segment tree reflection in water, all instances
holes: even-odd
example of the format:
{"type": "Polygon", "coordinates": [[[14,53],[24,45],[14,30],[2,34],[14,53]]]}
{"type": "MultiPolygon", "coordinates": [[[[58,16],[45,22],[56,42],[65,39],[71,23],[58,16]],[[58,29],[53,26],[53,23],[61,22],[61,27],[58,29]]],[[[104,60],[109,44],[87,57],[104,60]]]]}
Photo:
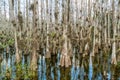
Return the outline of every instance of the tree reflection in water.
{"type": "MultiPolygon", "coordinates": [[[[48,69],[50,69],[50,75],[46,75],[47,73],[46,64],[47,66],[46,61],[46,57],[45,59],[44,55],[39,55],[38,64],[38,80],[47,80],[47,77],[50,77],[51,79],[52,80],[62,80],[67,79],[69,78],[65,78],[66,76],[70,76],[71,78],[68,79],[72,80],[85,80],[85,78],[86,76],[84,75],[88,75],[88,79],[91,80],[94,78],[92,77],[96,78],[93,80],[103,80],[104,78],[102,72],[102,71],[97,72],[95,75],[95,76],[93,76],[94,70],[93,64],[94,65],[92,62],[92,58],[90,55],[89,59],[88,74],[86,74],[85,70],[86,71],[86,69],[84,67],[83,62],[80,67],[78,64],[76,67],[75,60],[76,60],[75,57],[75,55],[72,59],[72,63],[73,63],[69,72],[69,68],[64,68],[66,69],[63,73],[59,63],[60,61],[60,53],[58,53],[56,57],[57,57],[57,59],[55,65],[51,65],[49,62],[50,65],[48,69]],[[64,74],[64,77],[61,78],[61,76],[63,76],[64,74]]],[[[7,58],[6,55],[7,54],[9,53],[7,53],[4,51],[2,55],[3,59],[1,63],[1,69],[0,80],[4,80],[6,77],[6,71],[7,73],[9,69],[10,72],[8,73],[12,73],[10,75],[10,79],[13,80],[15,80],[17,74],[16,73],[15,58],[15,54],[9,54],[8,56],[7,58]]],[[[27,71],[30,66],[30,56],[25,57],[23,54],[21,63],[22,67],[22,70],[24,70],[25,74],[26,75],[30,73],[27,71]],[[25,65],[26,63],[27,64],[26,66],[28,67],[25,67],[25,65]]],[[[108,66],[107,70],[106,77],[107,80],[111,80],[112,74],[111,70],[111,66],[110,62],[111,60],[109,56],[108,63],[107,62],[108,66]]],[[[31,80],[29,77],[27,80],[31,80]]],[[[79,60],[78,63],[80,63],[79,60]]],[[[117,79],[120,80],[120,78],[117,79]]]]}

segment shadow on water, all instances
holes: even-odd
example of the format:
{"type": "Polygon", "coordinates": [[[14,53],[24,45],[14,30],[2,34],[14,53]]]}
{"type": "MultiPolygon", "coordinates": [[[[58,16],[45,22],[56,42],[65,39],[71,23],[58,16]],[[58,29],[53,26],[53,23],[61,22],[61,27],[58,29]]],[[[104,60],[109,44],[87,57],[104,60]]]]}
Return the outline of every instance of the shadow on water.
{"type": "MultiPolygon", "coordinates": [[[[75,57],[75,54],[72,59],[72,63],[71,67],[67,68],[63,67],[60,67],[59,62],[60,64],[60,55],[59,51],[58,54],[51,59],[46,59],[45,56],[41,55],[39,55],[38,62],[37,78],[35,79],[42,80],[103,80],[104,78],[103,71],[100,71],[103,69],[98,70],[98,72],[96,72],[95,73],[94,68],[93,64],[94,65],[92,61],[92,57],[90,56],[89,55],[88,62],[89,62],[87,66],[87,70],[86,68],[86,64],[85,66],[84,60],[80,66],[81,61],[80,63],[79,59],[77,63],[79,65],[76,65],[76,61],[77,61],[75,57]]],[[[23,78],[19,80],[34,80],[31,77],[32,75],[29,68],[30,68],[30,55],[28,56],[22,55],[21,59],[22,57],[21,63],[19,67],[21,71],[20,73],[16,72],[18,66],[16,66],[15,57],[15,53],[13,52],[6,53],[6,50],[4,50],[0,55],[2,58],[2,60],[0,64],[0,80],[17,80],[16,76],[17,78],[20,74],[20,77],[24,77],[23,78]]],[[[108,63],[105,64],[108,65],[107,71],[106,74],[106,78],[107,80],[111,80],[112,78],[112,74],[110,60],[111,62],[110,56],[108,59],[108,63]]],[[[120,80],[120,76],[116,76],[119,77],[116,79],[120,80]]],[[[98,68],[100,68],[99,66],[98,68]]]]}

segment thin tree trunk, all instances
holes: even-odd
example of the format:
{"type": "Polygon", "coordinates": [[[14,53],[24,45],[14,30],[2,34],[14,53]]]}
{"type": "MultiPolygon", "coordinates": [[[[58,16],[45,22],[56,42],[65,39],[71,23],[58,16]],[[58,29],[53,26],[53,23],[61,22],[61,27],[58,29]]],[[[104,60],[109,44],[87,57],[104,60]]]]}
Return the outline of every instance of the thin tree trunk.
{"type": "Polygon", "coordinates": [[[49,5],[48,0],[46,2],[47,7],[46,5],[46,9],[47,8],[46,12],[47,16],[46,17],[47,25],[47,29],[46,33],[47,31],[47,36],[46,49],[46,58],[50,58],[51,56],[50,52],[49,48],[50,50],[49,45],[49,34],[48,36],[49,32],[49,28],[50,20],[49,11],[49,7],[48,3],[49,5]]]}
{"type": "Polygon", "coordinates": [[[115,39],[116,35],[116,31],[115,18],[115,4],[114,6],[115,2],[116,1],[112,0],[112,12],[113,10],[112,15],[113,19],[112,23],[113,31],[113,41],[114,39],[112,46],[112,59],[111,63],[113,64],[117,64],[116,57],[116,40],[115,39]]]}

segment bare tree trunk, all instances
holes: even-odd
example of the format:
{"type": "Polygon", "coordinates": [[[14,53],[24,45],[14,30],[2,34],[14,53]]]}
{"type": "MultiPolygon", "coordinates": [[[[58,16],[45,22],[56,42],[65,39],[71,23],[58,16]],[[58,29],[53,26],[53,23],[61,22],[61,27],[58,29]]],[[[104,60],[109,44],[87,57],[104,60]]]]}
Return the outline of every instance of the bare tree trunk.
{"type": "Polygon", "coordinates": [[[38,3],[37,0],[34,0],[33,5],[34,6],[32,12],[33,10],[33,28],[34,26],[33,33],[33,37],[32,35],[33,39],[33,43],[32,50],[32,55],[31,66],[31,70],[36,71],[37,67],[37,50],[38,46],[37,37],[37,19],[38,21],[37,16],[37,10],[36,12],[37,8],[38,3]]]}
{"type": "Polygon", "coordinates": [[[112,0],[112,15],[113,19],[112,23],[113,31],[113,41],[114,39],[112,46],[112,59],[111,63],[116,65],[117,64],[116,57],[116,40],[115,39],[116,35],[116,31],[115,18],[115,4],[114,6],[115,2],[116,1],[112,0]]]}
{"type": "Polygon", "coordinates": [[[49,48],[50,50],[49,45],[49,34],[48,36],[49,32],[49,28],[50,20],[49,10],[49,6],[48,3],[49,5],[48,0],[46,2],[47,7],[46,5],[46,9],[47,8],[46,12],[47,16],[46,17],[47,25],[47,29],[46,33],[47,31],[47,36],[46,49],[46,55],[45,53],[46,57],[46,58],[50,58],[51,56],[50,52],[49,48]]]}
{"type": "MultiPolygon", "coordinates": [[[[20,26],[21,24],[18,25],[18,29],[20,32],[20,41],[22,37],[21,38],[22,34],[22,27],[20,26]]],[[[21,5],[20,0],[18,0],[18,15],[22,14],[21,13],[20,8],[20,3],[21,5]]]]}
{"type": "Polygon", "coordinates": [[[4,10],[5,20],[6,18],[6,5],[5,0],[4,1],[4,10]]]}
{"type": "Polygon", "coordinates": [[[68,49],[67,44],[68,46],[67,39],[68,41],[67,34],[68,22],[68,18],[69,19],[67,15],[68,13],[67,7],[68,9],[68,2],[69,0],[65,1],[63,1],[64,8],[63,6],[64,9],[63,10],[64,15],[63,13],[64,16],[63,19],[64,24],[63,22],[64,31],[63,29],[63,35],[64,41],[63,48],[61,53],[60,64],[62,66],[69,67],[71,64],[70,56],[68,54],[68,49]],[[65,5],[66,3],[67,5],[65,5]]]}
{"type": "Polygon", "coordinates": [[[16,62],[19,63],[20,62],[20,58],[18,48],[17,36],[17,32],[16,29],[18,24],[17,23],[16,24],[17,20],[15,20],[14,13],[14,0],[9,0],[9,15],[12,23],[14,27],[14,34],[15,44],[15,48],[16,52],[15,50],[16,56],[16,62]]]}

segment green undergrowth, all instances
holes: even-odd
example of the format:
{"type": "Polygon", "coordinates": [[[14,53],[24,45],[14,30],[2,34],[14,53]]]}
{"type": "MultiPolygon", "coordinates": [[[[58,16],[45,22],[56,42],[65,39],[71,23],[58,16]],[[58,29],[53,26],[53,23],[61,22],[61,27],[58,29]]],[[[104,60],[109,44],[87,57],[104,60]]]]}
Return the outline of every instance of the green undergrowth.
{"type": "Polygon", "coordinates": [[[117,64],[115,68],[115,78],[116,78],[120,77],[120,61],[118,62],[117,63],[117,64]]]}
{"type": "MultiPolygon", "coordinates": [[[[29,68],[27,64],[24,65],[20,64],[16,64],[16,75],[15,80],[29,80],[27,79],[34,80],[32,79],[38,80],[34,78],[38,77],[37,76],[37,72],[36,71],[32,71],[30,68],[30,66],[29,68]]],[[[5,79],[8,80],[11,78],[12,72],[11,73],[12,69],[10,68],[8,69],[7,70],[5,75],[5,79]]]]}
{"type": "Polygon", "coordinates": [[[0,48],[6,48],[6,47],[14,44],[14,39],[11,37],[3,34],[1,35],[0,36],[0,48]]]}

